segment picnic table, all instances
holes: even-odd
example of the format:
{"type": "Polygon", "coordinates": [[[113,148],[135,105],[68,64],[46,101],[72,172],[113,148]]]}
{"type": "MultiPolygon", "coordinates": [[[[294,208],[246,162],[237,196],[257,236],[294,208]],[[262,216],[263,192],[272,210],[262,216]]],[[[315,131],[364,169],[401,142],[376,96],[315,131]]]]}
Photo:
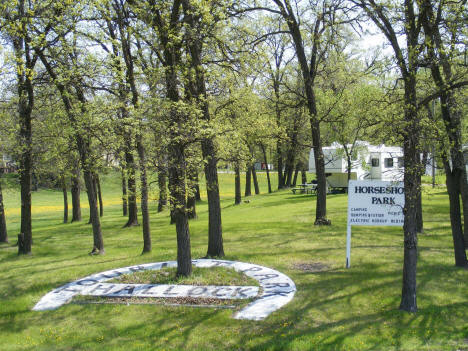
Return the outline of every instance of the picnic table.
{"type": "Polygon", "coordinates": [[[311,194],[315,194],[317,189],[317,184],[313,183],[307,183],[303,184],[299,184],[297,187],[293,188],[292,189],[293,194],[296,194],[296,192],[301,193],[311,194]]]}

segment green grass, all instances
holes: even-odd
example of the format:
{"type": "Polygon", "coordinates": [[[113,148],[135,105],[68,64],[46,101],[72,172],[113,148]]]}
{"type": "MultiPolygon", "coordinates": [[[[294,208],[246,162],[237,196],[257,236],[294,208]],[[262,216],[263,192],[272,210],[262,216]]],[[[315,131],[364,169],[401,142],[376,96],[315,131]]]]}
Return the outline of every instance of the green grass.
{"type": "Polygon", "coordinates": [[[209,269],[197,267],[193,267],[192,274],[188,277],[176,275],[176,268],[166,268],[158,270],[150,270],[127,274],[122,275],[106,282],[113,283],[138,284],[169,284],[192,285],[202,286],[203,285],[235,285],[239,286],[243,285],[254,286],[259,286],[258,281],[232,269],[221,267],[213,267],[209,269]]]}
{"type": "MultiPolygon", "coordinates": [[[[142,256],[142,236],[140,227],[122,228],[125,223],[119,202],[119,178],[112,173],[102,178],[106,206],[102,224],[106,254],[102,256],[88,256],[92,246],[91,226],[87,225],[87,210],[83,207],[83,223],[61,224],[61,195],[60,191],[42,190],[33,194],[33,255],[28,257],[17,257],[17,248],[11,245],[0,245],[0,350],[9,350],[468,350],[468,271],[454,267],[453,248],[449,224],[448,201],[445,189],[425,187],[423,198],[425,233],[419,236],[418,285],[418,313],[410,314],[399,311],[403,254],[403,237],[401,227],[353,227],[352,268],[345,269],[345,248],[347,195],[328,195],[327,208],[332,227],[314,227],[315,195],[293,195],[289,190],[266,195],[265,174],[259,174],[262,195],[249,197],[249,203],[233,206],[234,180],[233,174],[219,174],[222,196],[224,248],[228,259],[258,264],[279,270],[293,279],[297,287],[297,292],[292,302],[262,321],[233,320],[231,310],[147,305],[84,305],[68,304],[55,311],[35,312],[30,310],[44,294],[63,284],[100,271],[137,264],[176,259],[175,227],[169,224],[168,212],[156,213],[156,202],[150,203],[153,252],[142,256]]],[[[197,209],[199,219],[190,222],[192,258],[205,257],[207,246],[207,206],[205,196],[197,209]]],[[[15,189],[5,191],[9,236],[12,243],[19,229],[19,195],[15,189]]],[[[83,193],[83,206],[87,202],[83,193]]]]}

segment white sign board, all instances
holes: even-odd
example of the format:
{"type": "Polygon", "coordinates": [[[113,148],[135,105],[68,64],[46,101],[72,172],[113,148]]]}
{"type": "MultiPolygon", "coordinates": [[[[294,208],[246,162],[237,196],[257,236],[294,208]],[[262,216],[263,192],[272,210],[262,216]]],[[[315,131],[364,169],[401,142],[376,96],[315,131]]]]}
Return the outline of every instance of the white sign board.
{"type": "Polygon", "coordinates": [[[404,198],[404,184],[400,182],[350,180],[348,186],[348,208],[347,231],[347,258],[346,267],[350,268],[351,230],[351,226],[402,226],[404,222],[403,210],[405,201],[404,198]]]}

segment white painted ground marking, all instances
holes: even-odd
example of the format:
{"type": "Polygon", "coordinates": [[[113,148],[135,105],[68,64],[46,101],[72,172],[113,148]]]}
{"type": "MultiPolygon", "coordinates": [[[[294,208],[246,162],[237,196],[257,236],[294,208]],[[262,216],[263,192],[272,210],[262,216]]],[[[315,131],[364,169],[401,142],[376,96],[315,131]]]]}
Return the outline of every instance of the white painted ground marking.
{"type": "Polygon", "coordinates": [[[160,298],[181,297],[207,298],[224,299],[244,299],[253,298],[257,296],[259,292],[259,287],[255,286],[196,286],[192,285],[144,284],[121,284],[99,283],[83,289],[79,294],[83,295],[113,297],[156,297],[160,298]]]}
{"type": "MultiPolygon", "coordinates": [[[[48,293],[34,306],[33,310],[40,311],[56,309],[70,301],[73,297],[79,294],[86,295],[111,296],[138,296],[145,297],[144,293],[152,297],[161,297],[153,294],[161,294],[165,297],[174,297],[187,296],[231,299],[236,298],[250,298],[258,295],[258,287],[239,286],[194,286],[172,285],[128,284],[110,284],[104,282],[124,274],[146,270],[157,270],[167,267],[177,267],[176,261],[161,262],[145,264],[111,270],[95,274],[64,285],[48,293]]],[[[257,299],[235,314],[233,318],[242,319],[261,320],[291,301],[296,291],[295,283],[287,276],[273,269],[253,264],[241,262],[209,259],[200,259],[191,261],[197,267],[207,268],[218,266],[231,268],[248,276],[258,281],[263,290],[257,299]]]]}

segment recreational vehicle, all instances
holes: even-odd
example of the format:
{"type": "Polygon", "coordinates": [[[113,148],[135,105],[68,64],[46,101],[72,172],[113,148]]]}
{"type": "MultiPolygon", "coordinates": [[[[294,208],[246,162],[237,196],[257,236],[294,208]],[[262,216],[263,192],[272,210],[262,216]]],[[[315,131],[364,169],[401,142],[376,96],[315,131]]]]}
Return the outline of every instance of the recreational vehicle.
{"type": "MultiPolygon", "coordinates": [[[[351,166],[351,179],[368,180],[402,181],[404,168],[403,161],[403,148],[383,145],[374,146],[366,142],[358,142],[352,157],[351,166]]],[[[348,179],[347,174],[347,159],[342,144],[334,143],[330,146],[322,148],[325,162],[325,171],[327,175],[327,182],[330,187],[335,188],[347,188],[348,179]]],[[[309,163],[309,171],[315,173],[315,162],[313,148],[310,152],[309,163]]]]}

